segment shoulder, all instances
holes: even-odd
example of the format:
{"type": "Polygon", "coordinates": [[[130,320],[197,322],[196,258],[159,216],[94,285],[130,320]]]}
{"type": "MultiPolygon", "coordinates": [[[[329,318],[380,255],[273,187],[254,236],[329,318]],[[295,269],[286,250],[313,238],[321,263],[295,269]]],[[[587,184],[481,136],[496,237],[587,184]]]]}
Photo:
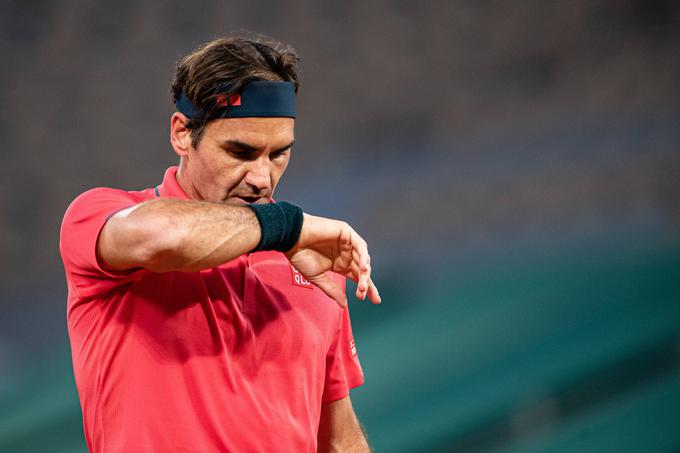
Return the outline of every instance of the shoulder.
{"type": "Polygon", "coordinates": [[[132,192],[118,189],[103,187],[97,187],[89,190],[78,195],[69,205],[66,210],[64,217],[64,222],[73,216],[77,217],[81,214],[127,207],[143,202],[153,197],[152,193],[148,190],[132,192]]]}
{"type": "Polygon", "coordinates": [[[148,195],[146,191],[134,192],[104,187],[99,187],[84,192],[77,196],[69,205],[64,214],[61,226],[61,235],[62,239],[70,233],[77,240],[83,232],[92,230],[98,232],[105,221],[117,212],[140,203],[152,197],[148,195]]]}
{"type": "Polygon", "coordinates": [[[102,203],[112,201],[126,200],[136,202],[140,202],[144,201],[150,197],[145,193],[149,190],[132,192],[119,189],[104,187],[98,187],[86,191],[77,196],[70,204],[66,211],[71,210],[94,203],[102,203]]]}
{"type": "Polygon", "coordinates": [[[66,210],[61,225],[59,247],[62,259],[67,273],[73,280],[75,285],[82,290],[96,280],[98,281],[103,275],[112,276],[102,269],[97,257],[97,243],[100,232],[108,220],[119,211],[136,205],[148,199],[144,192],[129,192],[124,190],[102,187],[98,187],[87,191],[77,196],[70,204],[66,210]]]}

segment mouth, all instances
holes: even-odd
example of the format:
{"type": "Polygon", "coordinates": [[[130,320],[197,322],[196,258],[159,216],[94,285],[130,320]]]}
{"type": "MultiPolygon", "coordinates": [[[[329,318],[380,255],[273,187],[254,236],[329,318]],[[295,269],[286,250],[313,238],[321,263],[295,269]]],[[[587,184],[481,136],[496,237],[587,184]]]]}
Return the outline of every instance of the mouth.
{"type": "Polygon", "coordinates": [[[249,196],[232,196],[231,199],[236,201],[239,204],[258,204],[267,203],[268,201],[269,200],[265,197],[249,196]]]}

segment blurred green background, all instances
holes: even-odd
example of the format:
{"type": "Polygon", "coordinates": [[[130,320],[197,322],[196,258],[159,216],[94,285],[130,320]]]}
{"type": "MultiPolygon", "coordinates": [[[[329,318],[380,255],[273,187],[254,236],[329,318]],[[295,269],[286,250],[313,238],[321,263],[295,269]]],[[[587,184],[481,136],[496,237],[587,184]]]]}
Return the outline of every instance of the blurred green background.
{"type": "Polygon", "coordinates": [[[156,185],[175,158],[167,142],[168,118],[173,110],[167,93],[175,60],[196,45],[219,34],[243,29],[261,32],[293,44],[302,56],[302,85],[294,158],[276,196],[299,203],[309,212],[348,220],[369,242],[383,305],[353,302],[350,308],[366,384],[352,391],[353,402],[375,452],[504,451],[680,452],[680,101],[680,3],[671,0],[355,2],[258,1],[235,3],[34,1],[1,1],[0,49],[7,68],[0,73],[0,135],[4,145],[0,179],[0,452],[85,452],[81,415],[72,374],[65,313],[66,291],[57,243],[60,220],[67,205],[79,193],[97,185],[135,189],[156,185]]]}

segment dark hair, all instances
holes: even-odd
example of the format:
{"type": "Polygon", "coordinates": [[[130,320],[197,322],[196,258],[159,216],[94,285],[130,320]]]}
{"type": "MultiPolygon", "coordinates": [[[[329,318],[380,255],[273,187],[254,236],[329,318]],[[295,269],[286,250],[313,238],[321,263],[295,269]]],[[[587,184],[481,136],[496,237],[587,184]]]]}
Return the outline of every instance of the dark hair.
{"type": "MultiPolygon", "coordinates": [[[[294,48],[278,41],[262,36],[251,38],[225,36],[202,45],[178,62],[171,90],[173,101],[175,104],[183,91],[192,103],[200,109],[215,105],[217,96],[222,95],[229,96],[239,92],[247,82],[255,80],[284,81],[294,82],[296,94],[300,85],[297,72],[298,56],[294,48]],[[231,86],[229,92],[216,93],[216,88],[227,85],[231,86]]],[[[192,145],[196,147],[209,120],[189,119],[186,127],[191,130],[192,145]]]]}

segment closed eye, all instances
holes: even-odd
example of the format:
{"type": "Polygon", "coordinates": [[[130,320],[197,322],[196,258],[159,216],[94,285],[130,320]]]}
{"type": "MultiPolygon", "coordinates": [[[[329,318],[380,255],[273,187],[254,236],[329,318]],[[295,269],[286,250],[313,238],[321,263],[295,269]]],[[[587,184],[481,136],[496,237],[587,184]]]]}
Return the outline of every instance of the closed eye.
{"type": "Polygon", "coordinates": [[[273,159],[277,159],[283,157],[285,157],[289,152],[291,148],[289,148],[282,150],[274,151],[270,153],[270,157],[273,161],[273,159]]]}
{"type": "Polygon", "coordinates": [[[223,147],[224,151],[233,157],[238,159],[245,160],[250,160],[256,158],[259,153],[255,150],[250,150],[239,147],[227,145],[223,147]]]}
{"type": "Polygon", "coordinates": [[[226,148],[225,151],[234,158],[246,161],[252,160],[257,158],[258,152],[245,151],[231,148],[226,148]]]}

